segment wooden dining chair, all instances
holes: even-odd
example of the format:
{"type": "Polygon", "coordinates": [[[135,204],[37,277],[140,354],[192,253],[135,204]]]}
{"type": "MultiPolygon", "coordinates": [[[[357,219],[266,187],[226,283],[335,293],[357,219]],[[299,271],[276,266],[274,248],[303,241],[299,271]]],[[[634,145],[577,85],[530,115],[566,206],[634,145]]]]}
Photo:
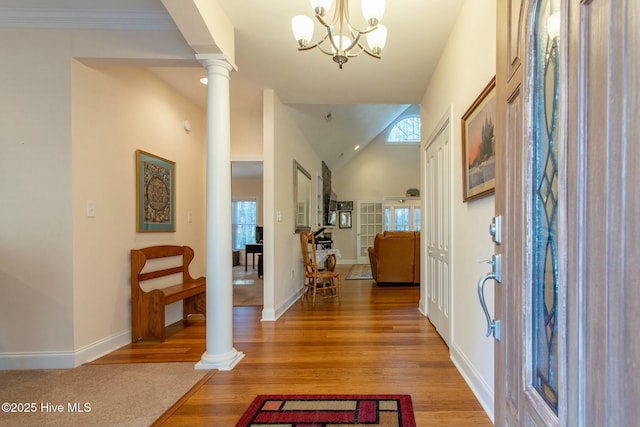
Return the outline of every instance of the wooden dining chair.
{"type": "MultiPolygon", "coordinates": [[[[320,292],[326,297],[341,297],[341,275],[331,269],[323,270],[318,266],[315,239],[314,234],[302,231],[300,234],[300,239],[303,262],[304,273],[303,296],[303,301],[311,295],[313,305],[315,305],[316,295],[320,292]]],[[[335,255],[331,254],[329,258],[329,264],[335,266],[335,255]]]]}

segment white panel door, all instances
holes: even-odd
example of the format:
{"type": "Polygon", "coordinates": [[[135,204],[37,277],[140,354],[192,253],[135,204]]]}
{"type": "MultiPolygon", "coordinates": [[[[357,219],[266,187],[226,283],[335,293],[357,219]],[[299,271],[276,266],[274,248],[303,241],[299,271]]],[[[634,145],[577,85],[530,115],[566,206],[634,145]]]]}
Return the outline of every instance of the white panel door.
{"type": "Polygon", "coordinates": [[[368,251],[368,247],[373,245],[376,234],[382,232],[384,226],[383,209],[383,205],[381,201],[357,201],[357,207],[358,229],[356,246],[358,250],[357,259],[358,264],[369,264],[368,251]]]}
{"type": "Polygon", "coordinates": [[[445,342],[449,345],[450,329],[450,299],[451,279],[449,262],[450,256],[450,156],[450,122],[448,114],[439,124],[428,143],[426,154],[426,181],[424,187],[426,191],[426,209],[424,213],[425,220],[426,242],[427,247],[425,277],[428,305],[427,312],[430,320],[445,342]]]}

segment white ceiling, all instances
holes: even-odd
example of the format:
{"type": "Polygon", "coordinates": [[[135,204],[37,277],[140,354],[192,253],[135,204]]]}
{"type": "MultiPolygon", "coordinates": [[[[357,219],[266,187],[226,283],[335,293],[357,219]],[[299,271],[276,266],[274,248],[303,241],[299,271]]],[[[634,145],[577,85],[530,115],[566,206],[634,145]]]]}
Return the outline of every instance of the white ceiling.
{"type": "MultiPolygon", "coordinates": [[[[300,14],[313,15],[309,0],[217,0],[235,27],[236,64],[239,70],[231,75],[231,110],[262,110],[262,89],[274,89],[281,101],[289,106],[302,131],[332,170],[338,169],[355,155],[354,146],[359,145],[363,148],[411,104],[419,104],[464,0],[388,0],[382,23],[388,28],[388,40],[380,60],[364,54],[350,60],[342,69],[328,56],[315,49],[299,53],[290,28],[291,17],[300,14]],[[332,121],[325,120],[330,112],[332,121]]],[[[0,25],[6,25],[7,10],[13,16],[22,14],[44,16],[40,21],[29,15],[31,26],[43,26],[48,14],[61,22],[69,22],[102,13],[106,16],[122,16],[122,22],[134,16],[138,19],[146,14],[156,22],[165,22],[169,17],[160,0],[0,0],[0,25]],[[66,13],[66,21],[58,18],[66,13]]],[[[155,67],[152,71],[202,107],[206,107],[206,88],[197,81],[205,72],[200,68],[155,67]]],[[[352,0],[349,6],[355,25],[365,26],[360,9],[360,0],[352,0]]],[[[321,28],[317,25],[314,39],[319,36],[321,28]]]]}
{"type": "MultiPolygon", "coordinates": [[[[391,123],[411,104],[419,104],[464,0],[388,0],[382,23],[388,28],[389,37],[381,59],[375,59],[364,54],[352,59],[341,69],[330,58],[316,49],[300,52],[292,35],[290,23],[292,17],[299,14],[313,15],[309,0],[266,1],[262,0],[217,0],[235,27],[236,63],[238,70],[231,77],[231,109],[262,109],[262,89],[273,88],[284,103],[290,105],[293,116],[316,151],[332,170],[337,170],[358,154],[353,148],[359,144],[360,151],[391,123]],[[330,113],[333,119],[329,122],[324,118],[330,113]]],[[[365,26],[361,11],[361,0],[351,0],[350,5],[351,16],[357,25],[365,26]]],[[[315,38],[320,35],[320,26],[316,25],[315,38]]],[[[200,102],[207,102],[203,94],[200,102]]]]}

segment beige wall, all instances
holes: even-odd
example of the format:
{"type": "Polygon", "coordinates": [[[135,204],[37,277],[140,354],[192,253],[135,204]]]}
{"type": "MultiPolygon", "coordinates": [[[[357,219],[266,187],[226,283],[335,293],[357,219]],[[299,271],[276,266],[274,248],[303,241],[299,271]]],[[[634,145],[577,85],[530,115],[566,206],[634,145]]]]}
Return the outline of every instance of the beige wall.
{"type": "MultiPolygon", "coordinates": [[[[160,244],[188,245],[194,249],[196,256],[190,269],[194,278],[205,274],[205,177],[204,168],[206,132],[205,112],[192,104],[146,70],[135,68],[90,68],[74,60],[72,67],[73,166],[74,328],[75,349],[82,348],[107,337],[127,333],[130,326],[129,249],[160,244]],[[139,149],[175,162],[176,206],[176,232],[136,233],[135,149],[139,149]],[[97,216],[89,219],[84,212],[88,200],[97,202],[97,216]],[[192,127],[188,134],[183,127],[184,120],[190,120],[192,127]],[[191,211],[192,221],[187,220],[191,211]]],[[[181,317],[181,307],[178,303],[168,308],[169,320],[175,321],[181,317]]]]}
{"type": "MultiPolygon", "coordinates": [[[[493,389],[494,369],[493,340],[485,337],[486,322],[480,308],[476,288],[477,280],[491,269],[480,260],[490,259],[494,247],[488,232],[488,227],[494,212],[494,196],[466,203],[462,203],[462,159],[460,118],[495,74],[495,62],[496,37],[495,26],[496,0],[475,0],[465,2],[463,8],[422,101],[422,124],[423,140],[431,134],[444,114],[452,107],[453,111],[452,172],[452,252],[451,263],[453,291],[452,296],[452,312],[451,347],[452,359],[465,377],[488,413],[493,415],[493,389]]],[[[487,288],[486,296],[491,310],[493,306],[493,293],[487,288]]],[[[424,169],[424,157],[421,153],[421,168],[424,169]]]]}
{"type": "Polygon", "coordinates": [[[0,192],[2,196],[0,241],[0,369],[65,367],[77,365],[129,341],[129,248],[159,242],[193,243],[198,254],[193,273],[203,272],[203,243],[197,243],[203,234],[203,171],[204,114],[149,75],[140,71],[120,71],[93,70],[73,61],[73,57],[98,58],[102,64],[113,58],[119,63],[130,59],[137,64],[158,56],[156,45],[163,45],[163,58],[175,65],[180,58],[187,65],[194,65],[193,54],[175,30],[155,32],[1,29],[0,38],[12,42],[0,44],[2,59],[0,122],[3,133],[0,143],[0,192]],[[177,161],[177,233],[135,234],[135,151],[137,147],[177,161]],[[97,218],[86,218],[85,209],[87,200],[97,201],[97,218]],[[188,117],[195,126],[190,136],[183,133],[182,121],[188,117]],[[185,208],[194,211],[194,223],[185,226],[185,208]]]}
{"type": "MultiPolygon", "coordinates": [[[[263,158],[263,122],[262,109],[249,111],[231,110],[231,138],[232,140],[230,156],[232,161],[261,161],[263,158]]],[[[232,82],[235,75],[231,72],[231,76],[232,82]]],[[[230,97],[233,97],[233,85],[232,90],[230,97]]]]}
{"type": "Polygon", "coordinates": [[[232,198],[236,199],[240,198],[257,199],[257,219],[258,225],[263,225],[263,182],[262,178],[234,178],[232,181],[232,198]]]}

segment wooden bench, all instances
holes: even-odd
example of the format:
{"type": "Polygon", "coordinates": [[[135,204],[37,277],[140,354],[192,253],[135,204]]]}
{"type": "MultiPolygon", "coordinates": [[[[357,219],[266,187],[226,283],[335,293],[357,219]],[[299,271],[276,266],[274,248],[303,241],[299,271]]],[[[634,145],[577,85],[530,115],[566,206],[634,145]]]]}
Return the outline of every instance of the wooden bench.
{"type": "Polygon", "coordinates": [[[202,277],[195,279],[190,276],[189,266],[194,257],[194,250],[187,246],[181,246],[163,245],[131,250],[131,308],[132,342],[134,343],[145,337],[154,337],[159,338],[161,342],[165,340],[165,306],[178,301],[183,300],[183,320],[192,314],[206,314],[206,278],[202,277]],[[145,291],[141,288],[140,283],[147,280],[169,276],[181,273],[180,283],[162,288],[145,291]],[[153,271],[142,272],[148,259],[181,257],[180,265],[153,271]]]}

